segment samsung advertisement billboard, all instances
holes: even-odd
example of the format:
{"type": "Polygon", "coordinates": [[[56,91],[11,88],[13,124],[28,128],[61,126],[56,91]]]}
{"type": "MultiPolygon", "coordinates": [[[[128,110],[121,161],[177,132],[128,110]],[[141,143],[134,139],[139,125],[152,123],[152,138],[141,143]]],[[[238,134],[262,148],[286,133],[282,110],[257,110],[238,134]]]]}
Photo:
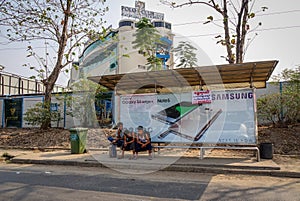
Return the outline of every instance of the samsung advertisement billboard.
{"type": "Polygon", "coordinates": [[[193,143],[220,144],[255,145],[257,142],[256,114],[254,93],[252,89],[240,89],[238,90],[214,91],[194,91],[190,93],[164,94],[144,94],[124,95],[120,96],[120,119],[126,128],[133,131],[140,125],[144,127],[150,134],[152,142],[173,143],[193,143]]]}

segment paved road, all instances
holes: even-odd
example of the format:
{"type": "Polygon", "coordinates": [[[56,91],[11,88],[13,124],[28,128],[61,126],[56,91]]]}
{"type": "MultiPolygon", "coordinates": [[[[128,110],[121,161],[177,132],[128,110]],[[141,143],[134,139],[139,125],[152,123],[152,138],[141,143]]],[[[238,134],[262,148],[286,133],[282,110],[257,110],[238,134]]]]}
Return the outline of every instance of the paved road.
{"type": "Polygon", "coordinates": [[[144,175],[125,175],[108,169],[96,168],[86,168],[59,166],[52,166],[8,165],[2,164],[0,167],[0,200],[105,200],[175,200],[173,199],[182,200],[300,200],[300,183],[299,179],[288,179],[269,177],[258,177],[235,175],[235,176],[189,173],[165,172],[160,172],[144,175]]]}

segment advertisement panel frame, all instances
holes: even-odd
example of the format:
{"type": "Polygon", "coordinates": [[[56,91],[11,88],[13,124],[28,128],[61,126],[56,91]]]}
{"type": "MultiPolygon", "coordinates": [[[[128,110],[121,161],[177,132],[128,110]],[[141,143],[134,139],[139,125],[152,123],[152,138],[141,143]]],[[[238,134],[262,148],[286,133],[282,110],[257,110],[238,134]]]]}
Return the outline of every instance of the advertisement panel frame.
{"type": "MultiPolygon", "coordinates": [[[[254,128],[253,134],[254,138],[254,142],[241,143],[241,142],[236,143],[232,142],[228,143],[224,142],[216,142],[215,145],[222,146],[222,145],[227,146],[257,146],[258,142],[258,135],[257,118],[256,103],[255,88],[238,88],[234,89],[230,89],[224,90],[228,92],[229,91],[246,90],[251,91],[253,96],[251,100],[253,100],[251,102],[253,103],[251,107],[254,107],[252,108],[253,114],[253,130],[254,128]]],[[[121,97],[125,95],[126,96],[131,96],[140,95],[138,96],[145,95],[153,95],[153,93],[148,93],[150,94],[144,93],[146,94],[130,94],[116,95],[119,103],[118,107],[116,106],[114,107],[117,108],[119,108],[118,115],[118,120],[122,121],[121,115],[122,116],[121,111],[122,113],[121,104],[121,97]]],[[[204,145],[210,144],[214,144],[210,142],[196,142],[194,141],[190,144],[199,145],[199,147],[200,147],[204,145]]],[[[153,143],[162,144],[169,144],[170,142],[166,141],[158,141],[154,140],[153,143]]],[[[173,144],[180,145],[189,144],[186,142],[177,142],[175,141],[170,143],[173,144]]],[[[169,94],[165,94],[163,95],[167,95],[169,94]]],[[[124,125],[125,127],[127,126],[125,125],[124,125]]],[[[116,105],[116,101],[115,104],[116,105]]]]}

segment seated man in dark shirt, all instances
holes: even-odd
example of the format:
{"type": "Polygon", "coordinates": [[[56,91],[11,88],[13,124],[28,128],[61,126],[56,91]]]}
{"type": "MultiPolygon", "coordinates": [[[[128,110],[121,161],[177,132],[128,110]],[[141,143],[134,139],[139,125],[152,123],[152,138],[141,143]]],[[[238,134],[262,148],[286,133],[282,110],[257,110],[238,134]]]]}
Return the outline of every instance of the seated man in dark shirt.
{"type": "Polygon", "coordinates": [[[152,154],[151,156],[152,150],[151,141],[150,137],[144,130],[142,126],[139,126],[138,128],[138,132],[136,138],[135,150],[136,154],[133,159],[137,159],[138,155],[138,152],[143,151],[148,151],[149,155],[148,159],[151,160],[152,160],[152,154]]]}
{"type": "MultiPolygon", "coordinates": [[[[123,159],[124,157],[124,152],[127,151],[133,150],[133,156],[135,153],[135,137],[134,133],[129,131],[130,130],[125,130],[124,133],[123,143],[122,150],[122,154],[120,158],[119,156],[119,159],[123,159]]],[[[128,158],[131,159],[132,159],[132,157],[128,158]]]]}
{"type": "Polygon", "coordinates": [[[123,140],[124,135],[123,132],[123,123],[121,122],[120,121],[117,125],[118,128],[116,132],[116,137],[114,138],[110,136],[109,135],[108,139],[113,145],[117,145],[117,147],[122,147],[124,141],[123,140]]]}

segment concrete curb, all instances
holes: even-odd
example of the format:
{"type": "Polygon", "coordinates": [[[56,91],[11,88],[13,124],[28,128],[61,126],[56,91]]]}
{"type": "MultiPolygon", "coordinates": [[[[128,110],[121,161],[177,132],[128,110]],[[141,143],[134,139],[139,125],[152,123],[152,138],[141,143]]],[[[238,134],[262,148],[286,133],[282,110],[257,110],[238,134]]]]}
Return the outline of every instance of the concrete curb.
{"type": "MultiPolygon", "coordinates": [[[[187,163],[175,163],[171,165],[174,165],[182,167],[198,167],[211,168],[215,168],[234,169],[243,169],[262,170],[280,170],[280,168],[278,165],[277,167],[271,166],[258,166],[240,165],[234,165],[226,164],[228,165],[218,164],[207,164],[191,163],[185,164],[187,163]]],[[[171,164],[158,163],[160,164],[151,164],[154,166],[168,166],[171,164]]],[[[95,160],[85,160],[85,162],[91,162],[98,163],[100,162],[94,159],[95,160]]],[[[146,164],[140,163],[137,161],[135,161],[134,164],[137,165],[142,166],[146,164]]],[[[121,163],[116,162],[112,162],[109,164],[114,165],[114,164],[117,165],[121,163]]],[[[147,165],[149,165],[148,163],[147,165]]]]}
{"type": "Polygon", "coordinates": [[[14,158],[10,160],[11,163],[20,164],[32,164],[49,165],[55,165],[72,166],[89,167],[96,167],[107,168],[102,163],[90,162],[85,162],[71,161],[53,160],[44,160],[26,159],[22,159],[14,158]]]}
{"type": "Polygon", "coordinates": [[[200,166],[200,167],[211,168],[217,168],[230,169],[234,169],[257,170],[280,170],[280,167],[264,166],[258,166],[238,165],[230,165],[212,164],[173,164],[175,165],[184,167],[185,166],[192,167],[196,167],[196,168],[200,166]]]}
{"type": "MultiPolygon", "coordinates": [[[[13,149],[22,150],[35,150],[48,151],[46,150],[51,151],[68,151],[72,150],[70,148],[62,147],[26,147],[18,146],[20,147],[16,146],[0,146],[0,149],[15,150],[13,149]]],[[[104,148],[90,148],[87,150],[96,151],[108,151],[108,148],[102,147],[104,148]]]]}
{"type": "MultiPolygon", "coordinates": [[[[266,176],[281,177],[296,178],[300,178],[300,172],[281,171],[277,169],[254,169],[254,167],[249,168],[245,167],[242,168],[237,166],[234,169],[234,166],[228,166],[222,165],[224,166],[208,165],[187,165],[173,164],[159,171],[166,171],[189,172],[202,173],[225,174],[243,174],[247,175],[266,176]]],[[[108,168],[107,166],[101,163],[97,162],[85,162],[73,161],[51,160],[44,160],[22,159],[14,158],[10,160],[11,163],[20,164],[28,164],[51,165],[59,165],[70,166],[89,167],[93,167],[108,168]]],[[[132,166],[124,164],[123,165],[117,164],[109,164],[110,167],[121,168],[132,168],[132,166]]],[[[157,166],[152,166],[156,167],[157,170],[157,166]]],[[[141,167],[143,166],[138,166],[141,167]]]]}
{"type": "Polygon", "coordinates": [[[0,146],[0,149],[15,150],[13,149],[20,150],[70,150],[70,148],[58,147],[32,147],[16,146],[0,146]]]}
{"type": "Polygon", "coordinates": [[[170,171],[189,172],[205,173],[224,174],[240,174],[258,176],[266,176],[281,177],[296,178],[300,178],[300,172],[291,172],[276,170],[263,170],[243,169],[239,169],[223,168],[211,167],[213,168],[205,167],[185,167],[174,165],[164,169],[166,171],[170,171]]]}

